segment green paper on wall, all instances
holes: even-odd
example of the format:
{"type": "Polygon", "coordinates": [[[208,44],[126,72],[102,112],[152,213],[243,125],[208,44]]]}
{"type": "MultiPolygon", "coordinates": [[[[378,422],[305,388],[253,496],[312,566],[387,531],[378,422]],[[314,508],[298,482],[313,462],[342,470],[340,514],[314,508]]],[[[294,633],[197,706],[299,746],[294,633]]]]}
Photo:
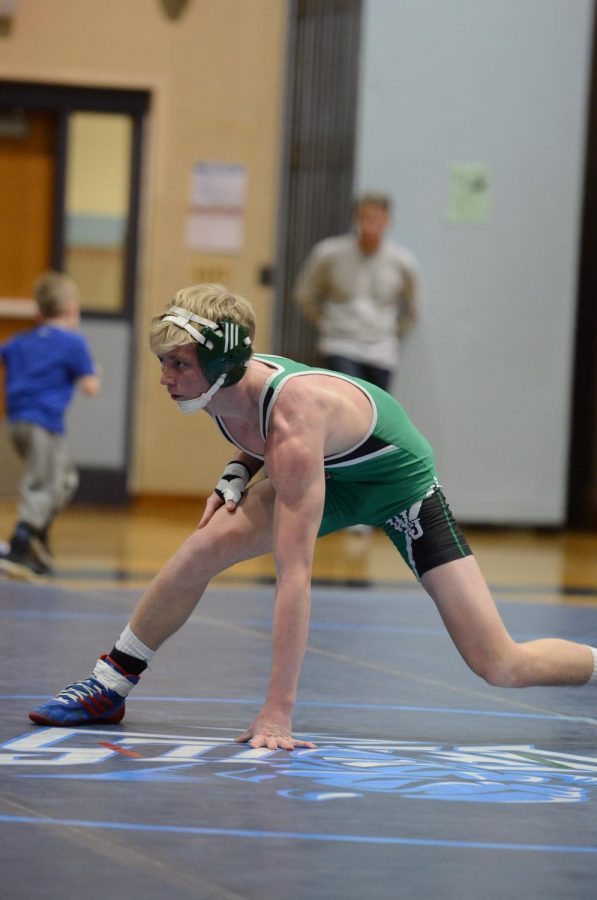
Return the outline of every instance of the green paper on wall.
{"type": "Polygon", "coordinates": [[[490,174],[488,166],[476,163],[452,163],[449,168],[448,197],[446,216],[451,223],[483,223],[489,220],[491,208],[491,189],[490,174]]]}

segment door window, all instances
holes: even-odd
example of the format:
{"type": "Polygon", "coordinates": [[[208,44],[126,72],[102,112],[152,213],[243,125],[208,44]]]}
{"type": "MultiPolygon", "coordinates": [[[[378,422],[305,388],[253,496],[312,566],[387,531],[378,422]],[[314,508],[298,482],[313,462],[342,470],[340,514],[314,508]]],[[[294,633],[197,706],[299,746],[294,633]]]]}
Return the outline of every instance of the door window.
{"type": "Polygon", "coordinates": [[[124,307],[127,238],[129,231],[132,131],[132,120],[128,115],[97,112],[76,112],[69,115],[67,125],[67,159],[64,216],[64,268],[79,287],[83,310],[89,312],[119,313],[124,307]]]}

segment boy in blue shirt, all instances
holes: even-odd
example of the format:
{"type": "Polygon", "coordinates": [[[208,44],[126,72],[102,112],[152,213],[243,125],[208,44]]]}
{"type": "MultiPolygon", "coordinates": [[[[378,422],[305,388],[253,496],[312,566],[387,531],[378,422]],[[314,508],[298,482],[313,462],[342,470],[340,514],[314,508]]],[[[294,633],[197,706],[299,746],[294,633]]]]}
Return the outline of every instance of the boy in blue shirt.
{"type": "Polygon", "coordinates": [[[71,499],[78,485],[78,473],[69,458],[65,435],[65,414],[77,385],[87,396],[96,396],[101,386],[86,339],[78,332],[80,305],[76,284],[65,275],[57,272],[47,272],[37,280],[34,289],[41,320],[37,327],[14,337],[0,347],[0,359],[4,364],[6,373],[5,388],[9,438],[25,465],[21,484],[16,526],[10,542],[10,552],[0,557],[0,570],[13,577],[29,579],[52,572],[52,560],[48,543],[48,529],[56,515],[71,499]]]}

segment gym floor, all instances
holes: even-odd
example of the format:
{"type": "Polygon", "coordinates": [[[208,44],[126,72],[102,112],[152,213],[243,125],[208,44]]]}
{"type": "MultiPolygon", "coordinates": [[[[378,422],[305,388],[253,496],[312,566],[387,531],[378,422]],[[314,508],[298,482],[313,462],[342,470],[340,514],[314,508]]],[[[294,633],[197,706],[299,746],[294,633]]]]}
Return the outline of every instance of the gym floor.
{"type": "MultiPolygon", "coordinates": [[[[487,686],[466,669],[452,645],[431,602],[409,574],[385,535],[336,534],[318,542],[311,630],[294,723],[295,732],[317,742],[316,751],[258,751],[232,742],[257,713],[268,677],[273,569],[269,557],[236,567],[213,583],[191,620],[160,651],[127,702],[127,714],[121,725],[78,729],[39,728],[28,722],[27,711],[42,699],[89,672],[99,652],[107,652],[125,624],[143,585],[195,524],[198,510],[193,504],[142,504],[127,510],[69,508],[54,526],[57,575],[47,584],[0,580],[2,682],[0,736],[2,898],[181,898],[370,898],[492,900],[518,894],[531,898],[594,900],[597,869],[597,689],[588,687],[507,691],[487,686]]],[[[553,634],[597,645],[597,534],[465,529],[512,634],[520,639],[553,634]]],[[[0,502],[0,535],[11,533],[13,508],[0,502]]]]}

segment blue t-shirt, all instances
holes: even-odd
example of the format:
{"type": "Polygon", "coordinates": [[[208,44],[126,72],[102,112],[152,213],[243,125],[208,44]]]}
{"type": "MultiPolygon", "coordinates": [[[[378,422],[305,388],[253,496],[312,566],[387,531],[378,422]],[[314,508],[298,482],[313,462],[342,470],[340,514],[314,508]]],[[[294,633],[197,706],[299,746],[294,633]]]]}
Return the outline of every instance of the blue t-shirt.
{"type": "Polygon", "coordinates": [[[4,362],[6,370],[5,390],[8,417],[11,422],[24,421],[39,425],[53,433],[65,433],[64,414],[72,398],[75,382],[80,378],[94,373],[94,367],[87,341],[81,334],[42,323],[37,328],[16,336],[0,347],[0,359],[4,362]]]}

